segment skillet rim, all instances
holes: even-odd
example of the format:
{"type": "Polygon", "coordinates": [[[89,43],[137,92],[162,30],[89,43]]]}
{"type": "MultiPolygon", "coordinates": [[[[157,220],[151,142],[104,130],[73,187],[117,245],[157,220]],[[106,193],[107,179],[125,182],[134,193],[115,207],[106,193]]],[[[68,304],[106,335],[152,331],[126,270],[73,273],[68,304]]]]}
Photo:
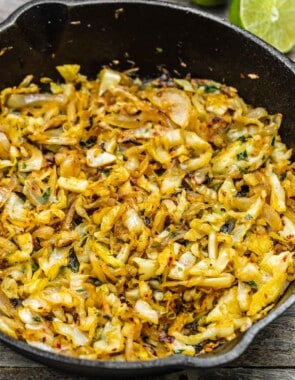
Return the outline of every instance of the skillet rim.
{"type": "MultiPolygon", "coordinates": [[[[44,363],[54,363],[54,366],[66,365],[75,366],[75,368],[87,369],[91,370],[96,369],[117,370],[122,371],[152,369],[154,370],[180,368],[185,369],[196,369],[217,367],[228,363],[240,357],[245,351],[259,332],[265,327],[277,318],[292,305],[295,303],[295,281],[291,286],[291,294],[275,309],[265,317],[254,324],[245,332],[238,336],[239,342],[227,352],[223,354],[214,354],[208,357],[202,356],[198,356],[192,357],[179,354],[170,356],[166,358],[143,361],[124,362],[81,359],[39,349],[34,347],[23,341],[17,340],[6,335],[0,331],[0,340],[20,352],[44,363]]],[[[232,343],[236,342],[233,339],[232,343]]]]}
{"type": "Polygon", "coordinates": [[[257,36],[239,27],[220,17],[214,15],[204,10],[187,5],[178,4],[167,0],[161,0],[160,2],[156,0],[29,0],[29,1],[20,6],[16,9],[4,20],[0,24],[0,33],[12,26],[13,26],[21,15],[28,10],[36,6],[53,3],[54,4],[60,4],[68,7],[72,7],[95,4],[112,4],[116,5],[125,4],[140,4],[144,5],[175,9],[189,13],[195,14],[200,17],[209,19],[235,31],[237,33],[242,35],[253,42],[259,45],[272,55],[273,55],[289,68],[295,75],[295,62],[291,60],[288,56],[283,54],[278,50],[257,36]]]}
{"type": "MultiPolygon", "coordinates": [[[[146,361],[121,362],[81,359],[39,349],[32,346],[25,342],[10,337],[0,331],[0,340],[12,348],[36,360],[58,367],[65,365],[68,366],[74,366],[86,374],[85,369],[92,371],[96,369],[106,370],[131,371],[150,369],[151,370],[172,370],[176,368],[196,369],[199,368],[210,368],[226,364],[238,358],[249,346],[257,334],[261,330],[278,317],[292,305],[295,303],[295,282],[290,284],[290,295],[283,301],[279,301],[279,305],[265,317],[254,324],[246,331],[239,335],[237,342],[228,352],[220,354],[214,354],[211,356],[199,356],[193,357],[182,355],[175,355],[162,359],[158,359],[146,361]]],[[[50,4],[60,4],[70,8],[86,5],[108,4],[117,5],[141,4],[147,6],[163,8],[169,8],[189,13],[194,14],[198,17],[204,18],[224,26],[243,36],[264,49],[264,50],[278,59],[284,68],[288,68],[295,76],[295,63],[289,58],[256,36],[232,24],[225,20],[211,14],[188,5],[181,5],[167,1],[147,0],[31,0],[18,8],[0,24],[0,34],[12,28],[20,17],[27,11],[35,7],[50,4]]]]}

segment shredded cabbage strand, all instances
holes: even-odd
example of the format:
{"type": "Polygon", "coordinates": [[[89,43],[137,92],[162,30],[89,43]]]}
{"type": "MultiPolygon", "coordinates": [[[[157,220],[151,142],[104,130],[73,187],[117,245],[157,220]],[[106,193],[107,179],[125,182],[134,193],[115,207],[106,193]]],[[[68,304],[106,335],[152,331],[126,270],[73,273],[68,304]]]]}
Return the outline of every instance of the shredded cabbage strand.
{"type": "Polygon", "coordinates": [[[45,93],[30,75],[19,85],[4,89],[0,98],[0,330],[14,338],[24,340],[37,348],[86,359],[131,361],[161,358],[174,354],[197,355],[209,352],[244,331],[271,310],[294,277],[295,217],[295,167],[291,160],[291,152],[282,141],[278,133],[282,118],[281,114],[271,115],[264,109],[246,104],[234,88],[210,80],[185,78],[173,79],[166,74],[154,80],[144,81],[132,71],[120,72],[104,67],[93,81],[81,74],[79,65],[65,65],[56,67],[63,81],[56,82],[47,77],[40,80],[50,89],[45,93]]]}

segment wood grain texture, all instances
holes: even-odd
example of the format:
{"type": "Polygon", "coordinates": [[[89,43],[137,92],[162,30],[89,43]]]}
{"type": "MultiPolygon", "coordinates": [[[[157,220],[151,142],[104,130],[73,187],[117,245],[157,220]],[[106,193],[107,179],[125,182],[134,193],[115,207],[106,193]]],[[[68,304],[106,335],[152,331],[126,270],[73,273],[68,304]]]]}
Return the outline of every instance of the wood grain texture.
{"type": "MultiPolygon", "coordinates": [[[[133,378],[133,380],[266,380],[264,379],[272,380],[276,379],[285,380],[295,380],[295,369],[262,369],[256,370],[244,368],[237,368],[233,369],[227,368],[222,368],[217,370],[205,370],[201,372],[193,371],[180,372],[165,376],[149,378],[144,377],[138,378],[133,378]]],[[[6,368],[0,371],[0,380],[5,380],[9,379],[18,380],[50,380],[54,379],[63,380],[87,380],[87,377],[77,377],[79,376],[65,374],[61,372],[43,368],[28,369],[24,368],[20,369],[10,368],[6,368]]],[[[104,380],[98,376],[94,379],[104,380]]],[[[122,380],[132,380],[129,378],[122,378],[122,380]]]]}
{"type": "MultiPolygon", "coordinates": [[[[271,380],[275,379],[286,380],[295,380],[295,304],[289,310],[259,333],[246,352],[237,360],[231,363],[226,367],[209,370],[180,372],[164,376],[149,378],[141,377],[140,380],[221,380],[229,379],[232,380],[271,380]]],[[[48,368],[40,364],[25,358],[0,343],[0,380],[14,379],[47,380],[51,379],[64,380],[74,379],[75,380],[85,380],[86,377],[69,375],[53,369],[48,368]]],[[[0,23],[19,6],[27,2],[23,0],[0,0],[0,23]]],[[[225,8],[219,8],[211,12],[226,19],[227,15],[225,8]]],[[[189,0],[170,0],[171,2],[189,5],[189,0]]],[[[295,61],[295,48],[288,56],[295,61]]]]}

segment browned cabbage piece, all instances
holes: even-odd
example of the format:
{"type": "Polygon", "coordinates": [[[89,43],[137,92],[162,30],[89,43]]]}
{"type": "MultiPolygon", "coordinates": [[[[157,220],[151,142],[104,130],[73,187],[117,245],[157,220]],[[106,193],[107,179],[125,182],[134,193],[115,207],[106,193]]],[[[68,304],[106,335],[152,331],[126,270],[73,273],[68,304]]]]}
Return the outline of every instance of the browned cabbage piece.
{"type": "Polygon", "coordinates": [[[233,88],[210,80],[185,78],[177,79],[143,81],[133,72],[120,72],[104,68],[93,81],[81,74],[79,65],[65,65],[56,67],[65,82],[57,83],[49,78],[40,79],[51,88],[46,94],[30,75],[19,85],[1,91],[0,145],[0,330],[13,337],[21,339],[38,348],[76,357],[98,360],[147,360],[166,357],[173,354],[198,355],[212,350],[248,328],[272,308],[290,281],[294,280],[295,210],[295,166],[290,160],[291,153],[282,142],[278,133],[282,115],[270,115],[264,108],[247,105],[233,88]]]}

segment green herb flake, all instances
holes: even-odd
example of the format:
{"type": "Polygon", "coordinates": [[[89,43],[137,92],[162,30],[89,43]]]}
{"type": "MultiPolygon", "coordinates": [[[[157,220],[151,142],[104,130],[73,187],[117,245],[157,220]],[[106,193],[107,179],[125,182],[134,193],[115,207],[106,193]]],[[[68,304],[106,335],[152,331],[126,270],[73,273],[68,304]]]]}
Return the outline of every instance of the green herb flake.
{"type": "Polygon", "coordinates": [[[246,142],[247,140],[247,138],[243,135],[238,138],[238,140],[242,142],[246,142]]]}
{"type": "Polygon", "coordinates": [[[80,241],[80,247],[83,247],[86,243],[88,238],[87,235],[83,237],[80,241]]]}
{"type": "Polygon", "coordinates": [[[36,322],[41,322],[41,318],[38,316],[33,316],[32,319],[36,322]]]}
{"type": "Polygon", "coordinates": [[[35,272],[39,269],[39,265],[34,262],[33,261],[31,265],[32,267],[32,272],[34,273],[35,272]]]}
{"type": "Polygon", "coordinates": [[[287,175],[288,174],[284,172],[284,174],[283,172],[280,176],[280,180],[282,181],[286,179],[287,175]]]}
{"type": "Polygon", "coordinates": [[[170,238],[172,238],[172,239],[179,235],[179,233],[175,231],[174,231],[170,233],[170,238]]]}
{"type": "Polygon", "coordinates": [[[245,150],[237,154],[237,160],[241,161],[242,160],[246,160],[248,156],[247,151],[245,150]]]}
{"type": "Polygon", "coordinates": [[[250,168],[248,167],[250,166],[248,166],[244,168],[240,168],[239,170],[241,174],[247,174],[248,173],[250,168]]]}
{"type": "Polygon", "coordinates": [[[206,85],[205,88],[205,93],[212,93],[216,92],[220,90],[220,88],[214,85],[206,85]]]}
{"type": "Polygon", "coordinates": [[[152,248],[155,248],[160,246],[160,243],[158,242],[153,242],[151,245],[152,248]]]}
{"type": "Polygon", "coordinates": [[[258,288],[258,287],[255,281],[251,280],[251,281],[245,283],[247,284],[253,289],[257,290],[258,288]]]}
{"type": "Polygon", "coordinates": [[[253,216],[249,214],[248,213],[245,217],[245,220],[249,220],[253,219],[253,216]]]}
{"type": "Polygon", "coordinates": [[[177,349],[173,350],[174,354],[181,354],[186,350],[182,349],[177,349]]]}
{"type": "Polygon", "coordinates": [[[107,177],[110,175],[111,171],[110,169],[107,169],[103,171],[103,174],[107,177]]]}
{"type": "Polygon", "coordinates": [[[73,273],[78,273],[80,265],[79,261],[73,249],[71,249],[69,257],[69,264],[68,264],[73,273]]]}
{"type": "Polygon", "coordinates": [[[51,192],[51,190],[49,186],[43,193],[41,197],[41,203],[44,204],[48,202],[51,192]]]}
{"type": "Polygon", "coordinates": [[[159,47],[156,47],[156,52],[159,54],[163,53],[163,48],[159,47]]]}

